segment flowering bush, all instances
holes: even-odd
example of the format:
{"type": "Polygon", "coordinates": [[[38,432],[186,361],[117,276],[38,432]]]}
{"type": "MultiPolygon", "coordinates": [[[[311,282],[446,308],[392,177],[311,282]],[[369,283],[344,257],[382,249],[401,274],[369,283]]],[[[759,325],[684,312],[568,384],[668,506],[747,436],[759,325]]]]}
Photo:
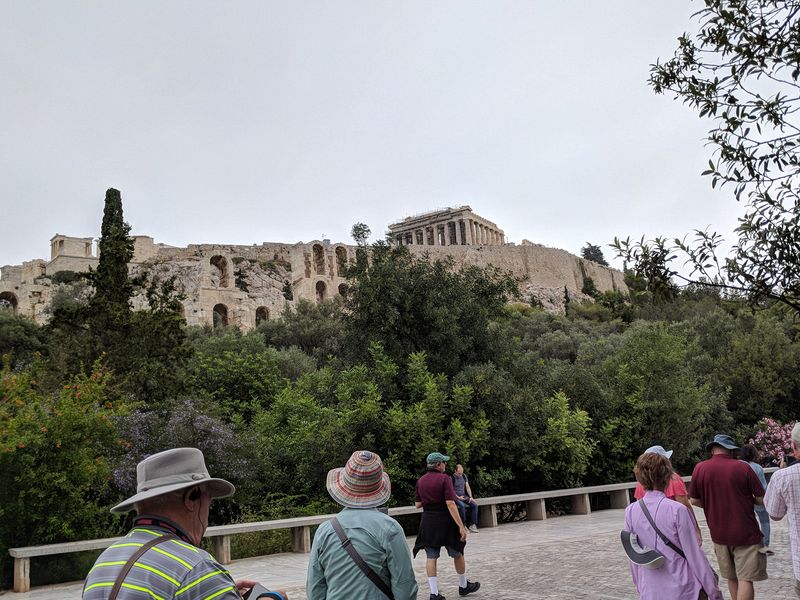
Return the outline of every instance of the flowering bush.
{"type": "Polygon", "coordinates": [[[769,418],[764,418],[757,423],[757,431],[754,437],[749,440],[749,443],[754,444],[761,454],[760,463],[765,466],[777,466],[783,456],[791,451],[791,432],[795,423],[792,422],[782,425],[776,420],[769,418]]]}

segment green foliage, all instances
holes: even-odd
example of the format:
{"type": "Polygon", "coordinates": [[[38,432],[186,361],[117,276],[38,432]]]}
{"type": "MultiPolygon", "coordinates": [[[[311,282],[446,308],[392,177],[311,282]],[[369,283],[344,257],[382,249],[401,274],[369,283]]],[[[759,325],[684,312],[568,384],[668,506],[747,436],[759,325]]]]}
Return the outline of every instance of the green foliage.
{"type": "Polygon", "coordinates": [[[704,7],[693,15],[698,27],[695,35],[681,35],[673,58],[652,65],[650,83],[655,93],[669,93],[712,122],[707,141],[713,153],[703,174],[711,178],[711,187],[732,185],[736,200],[744,204],[733,249],[720,257],[720,248],[729,246],[717,232],[696,230],[691,241],[676,239],[617,243],[618,255],[634,263],[636,272],[649,273],[647,281],[654,282],[676,278],[689,282],[700,282],[745,295],[755,307],[776,301],[800,314],[800,210],[798,182],[800,171],[800,136],[797,119],[799,76],[796,32],[800,24],[800,3],[796,0],[707,0],[704,7]],[[677,271],[670,263],[680,254],[692,270],[688,278],[677,271]]]}
{"type": "Polygon", "coordinates": [[[241,420],[248,424],[261,409],[268,407],[275,396],[285,383],[278,368],[274,350],[270,349],[257,353],[225,351],[211,354],[197,352],[192,359],[190,369],[192,386],[197,392],[206,394],[217,402],[225,418],[229,421],[241,420]]]}
{"type": "Polygon", "coordinates": [[[405,246],[393,247],[378,243],[373,245],[369,267],[362,268],[357,265],[348,271],[352,283],[347,301],[348,311],[344,316],[347,338],[346,348],[358,360],[365,360],[370,342],[380,341],[389,356],[398,363],[414,352],[424,351],[433,370],[451,375],[456,373],[462,365],[486,360],[488,321],[502,313],[505,303],[517,290],[516,281],[494,268],[466,267],[456,270],[451,259],[441,261],[412,255],[405,246]]]}
{"type": "Polygon", "coordinates": [[[590,277],[585,277],[583,283],[581,291],[582,293],[595,298],[599,293],[598,289],[597,289],[593,279],[590,277]]]}
{"type": "Polygon", "coordinates": [[[301,298],[294,306],[287,305],[279,319],[265,321],[258,326],[257,330],[268,345],[280,348],[297,347],[316,358],[321,365],[332,355],[338,355],[341,351],[342,337],[344,332],[342,318],[342,300],[336,299],[315,303],[301,298]]]}
{"type": "Polygon", "coordinates": [[[590,260],[604,266],[608,266],[608,264],[604,257],[601,247],[587,242],[585,246],[581,248],[581,256],[585,259],[590,260]]]}
{"type": "Polygon", "coordinates": [[[10,565],[7,549],[13,547],[106,536],[116,531],[115,522],[109,513],[109,460],[121,449],[112,419],[123,410],[122,405],[111,401],[107,394],[108,372],[94,371],[89,375],[79,375],[53,395],[43,393],[37,382],[37,366],[30,370],[13,373],[7,361],[0,372],[0,470],[3,474],[4,485],[0,487],[0,563],[3,573],[7,577],[10,565]]]}
{"type": "Polygon", "coordinates": [[[52,317],[47,327],[49,371],[44,380],[52,387],[100,360],[115,376],[112,384],[122,393],[131,394],[138,400],[156,404],[174,396],[181,387],[184,367],[188,352],[184,344],[183,319],[180,315],[182,295],[176,287],[174,278],[163,280],[143,274],[134,281],[129,277],[128,264],[133,256],[133,239],[129,237],[130,227],[123,219],[121,196],[117,190],[109,189],[106,194],[98,268],[87,277],[94,289],[86,290],[74,284],[51,304],[52,317]],[[132,311],[131,298],[137,288],[148,304],[148,311],[132,311]]]}
{"type": "Polygon", "coordinates": [[[67,284],[72,283],[84,277],[84,274],[76,273],[75,271],[67,270],[64,270],[53,273],[50,277],[52,284],[67,284]]]}
{"type": "Polygon", "coordinates": [[[101,236],[98,243],[99,259],[97,270],[91,274],[90,279],[95,289],[90,305],[94,314],[96,333],[100,332],[99,327],[108,326],[124,326],[127,322],[130,311],[130,302],[134,289],[128,273],[128,263],[133,259],[134,241],[129,235],[131,227],[124,221],[121,196],[118,190],[110,188],[106,193],[103,219],[101,229],[101,236]]]}
{"type": "Polygon", "coordinates": [[[359,222],[354,224],[351,230],[351,236],[357,245],[362,246],[366,246],[368,239],[371,234],[370,228],[364,223],[359,222]]]}
{"type": "Polygon", "coordinates": [[[7,356],[12,368],[30,363],[34,359],[35,355],[43,350],[45,346],[44,337],[41,327],[31,320],[21,315],[17,315],[10,311],[0,310],[0,357],[7,356]]]}
{"type": "Polygon", "coordinates": [[[598,449],[611,470],[606,470],[606,475],[615,478],[629,476],[634,461],[641,449],[657,444],[676,449],[675,462],[685,461],[689,451],[699,447],[711,430],[707,418],[714,406],[723,402],[688,365],[689,341],[660,323],[633,326],[623,336],[623,345],[603,363],[601,372],[609,383],[610,393],[605,397],[606,405],[599,407],[597,427],[598,449]]]}

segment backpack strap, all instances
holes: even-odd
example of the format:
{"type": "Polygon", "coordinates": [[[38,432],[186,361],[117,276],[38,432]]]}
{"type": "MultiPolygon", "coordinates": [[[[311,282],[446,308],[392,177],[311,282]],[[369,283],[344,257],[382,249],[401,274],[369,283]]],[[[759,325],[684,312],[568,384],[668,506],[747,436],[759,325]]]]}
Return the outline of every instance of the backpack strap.
{"type": "Polygon", "coordinates": [[[108,600],[116,600],[118,594],[126,577],[138,559],[154,546],[161,543],[178,538],[175,535],[170,533],[152,539],[140,547],[128,560],[121,570],[116,579],[109,595],[108,600]]]}
{"type": "Polygon", "coordinates": [[[338,520],[334,517],[331,521],[333,528],[340,540],[342,546],[359,568],[373,583],[379,590],[391,600],[395,600],[390,587],[380,577],[363,559],[353,546],[351,541],[346,534],[338,520]]]}
{"type": "Polygon", "coordinates": [[[667,538],[656,525],[650,513],[645,504],[642,498],[638,503],[644,514],[660,539],[676,553],[686,560],[686,557],[681,548],[680,548],[667,538]]]}

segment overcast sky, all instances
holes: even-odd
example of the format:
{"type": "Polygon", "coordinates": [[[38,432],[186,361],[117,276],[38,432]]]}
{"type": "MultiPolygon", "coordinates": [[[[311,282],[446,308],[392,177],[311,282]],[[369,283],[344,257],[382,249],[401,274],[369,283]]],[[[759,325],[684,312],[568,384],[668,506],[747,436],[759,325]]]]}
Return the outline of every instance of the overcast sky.
{"type": "Polygon", "coordinates": [[[692,27],[690,16],[700,3],[683,0],[489,1],[405,0],[357,2],[331,1],[135,1],[2,0],[0,12],[0,265],[48,257],[51,235],[99,236],[105,188],[116,187],[122,191],[125,216],[135,232],[168,244],[294,242],[324,237],[348,242],[351,224],[363,220],[381,238],[388,224],[414,213],[465,203],[503,228],[509,241],[529,240],[578,253],[585,241],[606,245],[616,236],[677,235],[710,225],[730,236],[740,210],[729,189],[714,193],[701,173],[710,157],[703,143],[709,125],[672,97],[654,95],[646,83],[651,62],[672,55],[678,35],[692,27]]]}

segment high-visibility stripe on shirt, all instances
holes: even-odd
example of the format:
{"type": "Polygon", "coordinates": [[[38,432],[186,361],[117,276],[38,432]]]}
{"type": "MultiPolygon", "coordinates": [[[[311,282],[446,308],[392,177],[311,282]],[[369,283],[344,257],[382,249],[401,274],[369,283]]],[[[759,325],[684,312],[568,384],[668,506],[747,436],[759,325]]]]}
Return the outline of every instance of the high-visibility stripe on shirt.
{"type": "MultiPolygon", "coordinates": [[[[241,600],[230,574],[205,551],[178,540],[170,540],[151,548],[140,557],[127,575],[118,596],[118,600],[170,600],[180,595],[180,600],[241,600]]],[[[101,555],[87,576],[82,600],[106,600],[120,571],[136,550],[157,536],[170,533],[156,526],[148,527],[138,526],[127,534],[125,540],[108,547],[101,555]]]]}

